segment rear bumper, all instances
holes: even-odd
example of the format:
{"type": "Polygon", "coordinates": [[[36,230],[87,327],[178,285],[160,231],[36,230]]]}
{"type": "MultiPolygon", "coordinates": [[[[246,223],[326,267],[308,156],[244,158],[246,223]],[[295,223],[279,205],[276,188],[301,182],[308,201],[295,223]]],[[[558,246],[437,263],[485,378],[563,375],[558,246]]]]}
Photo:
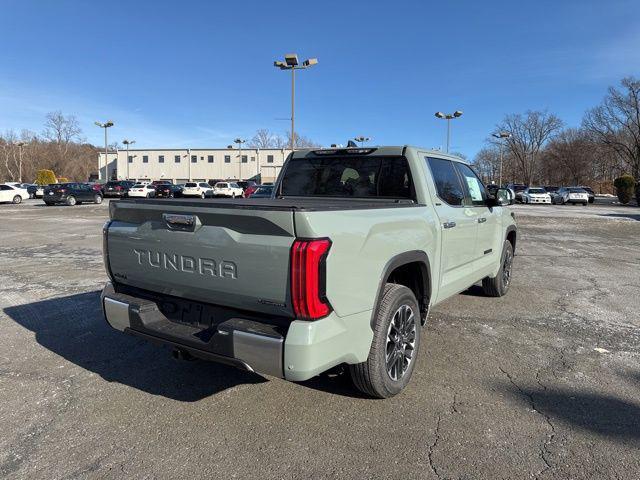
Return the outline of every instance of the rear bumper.
{"type": "Polygon", "coordinates": [[[243,317],[241,312],[222,322],[206,328],[170,321],[159,309],[156,303],[148,300],[116,292],[109,281],[101,294],[102,309],[107,322],[117,330],[144,338],[154,343],[165,344],[187,352],[196,357],[232,365],[238,368],[296,381],[304,381],[342,363],[356,364],[366,360],[369,352],[373,335],[370,325],[371,310],[340,318],[334,313],[323,319],[311,322],[294,320],[285,329],[243,317]]]}
{"type": "Polygon", "coordinates": [[[103,195],[105,197],[125,197],[127,194],[127,192],[107,191],[105,191],[103,195]]]}

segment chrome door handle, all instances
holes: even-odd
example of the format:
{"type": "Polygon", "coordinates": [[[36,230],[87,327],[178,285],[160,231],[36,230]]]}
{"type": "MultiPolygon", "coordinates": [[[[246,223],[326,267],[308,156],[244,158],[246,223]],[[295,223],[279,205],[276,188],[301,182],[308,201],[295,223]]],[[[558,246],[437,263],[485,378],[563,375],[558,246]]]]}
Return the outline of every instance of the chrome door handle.
{"type": "Polygon", "coordinates": [[[450,221],[452,222],[447,222],[443,223],[443,227],[446,229],[452,228],[456,226],[456,222],[450,221]]]}
{"type": "Polygon", "coordinates": [[[486,222],[487,219],[485,217],[481,217],[479,218],[478,219],[478,223],[482,223],[486,222]]]}

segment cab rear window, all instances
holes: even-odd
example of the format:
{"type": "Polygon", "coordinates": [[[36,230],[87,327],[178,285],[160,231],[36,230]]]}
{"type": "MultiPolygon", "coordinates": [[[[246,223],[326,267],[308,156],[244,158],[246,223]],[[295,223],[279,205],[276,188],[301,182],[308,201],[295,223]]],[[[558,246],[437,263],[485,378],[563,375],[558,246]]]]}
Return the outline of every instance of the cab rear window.
{"type": "Polygon", "coordinates": [[[414,197],[409,167],[405,157],[369,157],[349,155],[332,157],[291,159],[288,163],[284,173],[279,194],[283,196],[315,196],[369,198],[373,197],[409,199],[414,197]]]}

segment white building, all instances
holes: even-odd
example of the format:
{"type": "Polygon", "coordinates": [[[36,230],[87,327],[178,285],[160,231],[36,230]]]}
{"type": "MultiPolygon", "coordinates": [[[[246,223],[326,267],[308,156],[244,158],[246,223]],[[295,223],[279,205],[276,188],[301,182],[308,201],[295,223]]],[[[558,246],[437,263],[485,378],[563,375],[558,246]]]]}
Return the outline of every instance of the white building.
{"type": "Polygon", "coordinates": [[[220,148],[190,148],[186,149],[129,149],[128,159],[126,149],[108,153],[106,164],[103,151],[98,156],[100,180],[127,179],[171,180],[175,183],[183,183],[189,181],[206,181],[216,179],[248,179],[260,174],[263,182],[274,181],[290,151],[286,149],[267,149],[243,148],[240,154],[238,149],[220,148]]]}

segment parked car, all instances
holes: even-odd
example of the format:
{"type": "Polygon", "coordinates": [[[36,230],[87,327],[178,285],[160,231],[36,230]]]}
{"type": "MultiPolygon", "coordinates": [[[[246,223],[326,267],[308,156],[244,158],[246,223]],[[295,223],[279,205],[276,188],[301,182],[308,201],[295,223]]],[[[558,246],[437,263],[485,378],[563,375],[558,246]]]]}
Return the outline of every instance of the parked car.
{"type": "Polygon", "coordinates": [[[111,181],[107,182],[104,186],[104,197],[123,197],[127,196],[128,190],[136,183],[134,182],[125,180],[123,181],[111,181]]]}
{"type": "Polygon", "coordinates": [[[208,183],[204,182],[186,182],[182,190],[182,196],[185,197],[201,197],[199,198],[214,197],[213,189],[208,183]]]}
{"type": "Polygon", "coordinates": [[[572,204],[581,203],[586,206],[588,203],[588,193],[584,189],[576,187],[561,187],[556,193],[552,199],[552,203],[561,205],[569,203],[572,204]]]}
{"type": "Polygon", "coordinates": [[[242,188],[235,182],[218,182],[213,189],[213,195],[216,197],[224,197],[239,198],[243,196],[244,192],[242,188]]]}
{"type": "Polygon", "coordinates": [[[156,180],[151,182],[151,185],[157,186],[160,185],[172,185],[173,183],[172,181],[168,180],[156,180]]]}
{"type": "MultiPolygon", "coordinates": [[[[111,204],[110,219],[103,228],[105,268],[110,278],[100,300],[107,322],[118,331],[173,346],[177,358],[199,357],[294,381],[305,381],[336,366],[346,364],[357,388],[369,396],[385,398],[399,393],[408,384],[420,353],[421,336],[430,308],[480,281],[487,296],[505,296],[510,286],[517,231],[510,209],[504,207],[511,194],[499,189],[495,197],[487,196],[484,186],[466,161],[415,147],[393,147],[312,149],[298,150],[289,155],[275,188],[276,198],[204,202],[186,208],[183,201],[167,200],[159,204],[130,200],[111,204]]],[[[140,365],[123,363],[120,368],[137,369],[140,365]]]]}
{"type": "Polygon", "coordinates": [[[49,206],[56,204],[63,203],[69,206],[73,206],[85,202],[91,202],[97,204],[102,203],[103,197],[101,193],[93,190],[90,185],[83,183],[68,182],[70,183],[53,184],[48,186],[44,189],[43,201],[49,206]]]}
{"type": "Polygon", "coordinates": [[[262,185],[257,188],[257,190],[250,195],[250,198],[269,198],[272,196],[273,192],[273,186],[266,186],[262,185]]]}
{"type": "Polygon", "coordinates": [[[247,188],[252,187],[257,185],[257,182],[250,180],[246,180],[244,181],[236,181],[235,184],[236,182],[238,186],[243,189],[243,193],[247,188]]]}
{"type": "Polygon", "coordinates": [[[522,184],[512,183],[507,185],[507,188],[511,190],[513,192],[514,196],[514,201],[522,203],[523,201],[523,193],[526,189],[528,185],[522,184]]]}
{"type": "Polygon", "coordinates": [[[551,204],[551,197],[549,193],[547,193],[545,189],[541,187],[529,187],[523,191],[522,195],[522,199],[523,203],[530,204],[551,204]]]}
{"type": "Polygon", "coordinates": [[[99,192],[104,196],[104,190],[105,184],[98,182],[87,182],[87,183],[94,191],[99,192]]]}
{"type": "Polygon", "coordinates": [[[576,188],[581,188],[587,192],[588,196],[588,203],[594,203],[595,199],[595,193],[592,188],[591,188],[587,186],[580,186],[576,188]]]}
{"type": "Polygon", "coordinates": [[[28,195],[29,193],[29,198],[33,199],[34,198],[42,198],[44,194],[44,192],[45,186],[41,185],[30,185],[27,189],[28,195]]]}
{"type": "Polygon", "coordinates": [[[156,196],[156,189],[153,185],[149,184],[143,184],[139,183],[134,185],[128,190],[127,197],[147,198],[151,198],[156,196]]]}
{"type": "Polygon", "coordinates": [[[2,184],[0,187],[0,202],[10,202],[14,204],[19,204],[25,199],[29,198],[29,195],[27,191],[14,185],[2,184]]]}
{"type": "Polygon", "coordinates": [[[250,185],[246,187],[243,191],[243,195],[246,199],[247,198],[251,197],[254,193],[261,185],[255,184],[254,185],[250,185]]]}
{"type": "Polygon", "coordinates": [[[168,198],[181,197],[183,188],[181,185],[176,185],[169,183],[171,184],[160,184],[155,186],[156,192],[156,197],[168,198]]]}

